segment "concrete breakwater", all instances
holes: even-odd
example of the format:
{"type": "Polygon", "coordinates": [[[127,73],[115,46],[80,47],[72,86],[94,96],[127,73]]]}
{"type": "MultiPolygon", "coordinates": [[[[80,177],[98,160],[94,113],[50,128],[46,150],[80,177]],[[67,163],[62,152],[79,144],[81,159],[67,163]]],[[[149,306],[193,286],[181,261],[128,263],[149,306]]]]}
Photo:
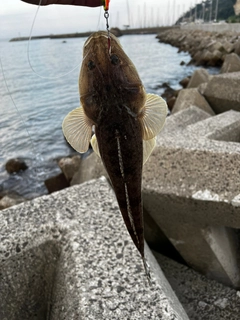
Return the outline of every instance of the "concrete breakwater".
{"type": "MultiPolygon", "coordinates": [[[[171,26],[165,26],[167,27],[156,27],[128,29],[111,28],[110,32],[111,32],[117,36],[127,35],[134,34],[156,34],[164,30],[173,29],[171,28],[177,29],[180,27],[178,26],[169,27],[171,26]]],[[[94,31],[88,31],[86,32],[80,32],[64,34],[59,34],[53,35],[55,34],[47,35],[33,36],[32,35],[31,40],[52,39],[61,39],[72,38],[87,37],[91,35],[94,31]]],[[[10,42],[21,41],[25,41],[29,40],[29,37],[16,37],[11,39],[10,38],[10,42]]]]}
{"type": "Polygon", "coordinates": [[[231,53],[240,54],[240,36],[235,32],[228,31],[220,33],[221,32],[212,32],[200,30],[171,29],[159,33],[157,37],[160,42],[167,43],[179,48],[179,51],[189,52],[192,58],[193,59],[189,62],[197,65],[212,66],[221,66],[224,61],[226,56],[231,53]]]}

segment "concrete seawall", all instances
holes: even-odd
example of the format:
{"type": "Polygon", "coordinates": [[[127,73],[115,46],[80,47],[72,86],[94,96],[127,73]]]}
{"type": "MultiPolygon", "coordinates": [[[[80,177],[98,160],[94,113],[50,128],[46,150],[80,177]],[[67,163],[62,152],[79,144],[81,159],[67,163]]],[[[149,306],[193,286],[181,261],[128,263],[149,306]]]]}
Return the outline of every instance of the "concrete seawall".
{"type": "Polygon", "coordinates": [[[213,32],[218,32],[220,33],[229,31],[230,32],[234,32],[239,33],[240,31],[240,23],[232,23],[234,24],[225,23],[221,24],[221,23],[212,24],[208,23],[204,24],[196,24],[193,23],[189,24],[181,26],[181,29],[186,30],[199,30],[213,32]]]}

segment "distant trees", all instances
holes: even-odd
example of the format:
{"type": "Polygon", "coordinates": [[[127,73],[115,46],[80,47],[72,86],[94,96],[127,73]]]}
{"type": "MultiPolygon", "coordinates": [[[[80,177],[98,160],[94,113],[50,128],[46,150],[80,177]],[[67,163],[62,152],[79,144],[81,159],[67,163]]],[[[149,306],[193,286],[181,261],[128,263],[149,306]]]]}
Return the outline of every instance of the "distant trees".
{"type": "Polygon", "coordinates": [[[230,17],[235,15],[233,6],[236,2],[236,0],[206,0],[195,6],[190,8],[189,10],[180,17],[176,23],[178,24],[181,22],[187,21],[188,22],[198,20],[203,20],[206,22],[213,21],[216,19],[217,21],[222,20],[226,20],[230,17]]]}

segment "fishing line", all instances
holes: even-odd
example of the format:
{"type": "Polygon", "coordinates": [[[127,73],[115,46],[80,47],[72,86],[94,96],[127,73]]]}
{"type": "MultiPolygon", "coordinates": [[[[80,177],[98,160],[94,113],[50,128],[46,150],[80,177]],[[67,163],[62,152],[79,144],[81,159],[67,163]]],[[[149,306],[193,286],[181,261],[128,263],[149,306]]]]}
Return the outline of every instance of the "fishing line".
{"type": "Polygon", "coordinates": [[[100,28],[100,22],[102,11],[102,7],[100,7],[100,11],[99,12],[97,26],[96,30],[99,30],[100,28]]]}
{"type": "MultiPolygon", "coordinates": [[[[16,110],[18,115],[19,115],[20,121],[24,127],[25,130],[30,141],[30,148],[32,149],[33,157],[32,163],[33,169],[35,172],[36,174],[36,170],[34,168],[34,159],[37,160],[37,156],[36,158],[37,153],[32,139],[29,131],[28,130],[26,122],[22,116],[14,100],[9,87],[7,81],[5,74],[5,72],[3,66],[2,59],[0,56],[0,64],[3,76],[3,79],[9,95],[13,105],[16,110]]],[[[37,186],[35,186],[35,193],[37,193],[37,186]]],[[[30,183],[29,181],[29,185],[31,185],[30,183]]]]}
{"type": "Polygon", "coordinates": [[[80,67],[81,64],[84,59],[84,58],[81,60],[79,64],[78,64],[73,68],[69,71],[61,75],[53,77],[50,77],[44,76],[38,73],[34,68],[30,60],[30,44],[32,37],[33,30],[38,13],[41,5],[42,0],[40,0],[31,26],[28,42],[27,47],[27,57],[29,65],[32,71],[39,77],[43,79],[47,79],[51,80],[58,79],[64,77],[69,74],[73,72],[75,70],[80,67]]]}

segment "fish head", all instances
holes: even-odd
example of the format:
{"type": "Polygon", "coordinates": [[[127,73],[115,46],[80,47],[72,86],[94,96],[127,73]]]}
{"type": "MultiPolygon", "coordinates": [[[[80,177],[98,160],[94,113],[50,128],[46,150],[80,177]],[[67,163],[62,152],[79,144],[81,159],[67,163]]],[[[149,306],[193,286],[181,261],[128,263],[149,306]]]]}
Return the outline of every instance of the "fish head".
{"type": "Polygon", "coordinates": [[[112,104],[126,105],[133,113],[137,114],[143,106],[146,99],[146,93],[136,69],[134,65],[122,48],[118,39],[112,34],[110,34],[111,42],[111,50],[109,53],[108,34],[104,31],[100,31],[92,34],[85,42],[83,53],[83,60],[79,78],[79,84],[80,100],[86,114],[93,122],[97,123],[98,116],[101,111],[101,109],[112,104]]]}

